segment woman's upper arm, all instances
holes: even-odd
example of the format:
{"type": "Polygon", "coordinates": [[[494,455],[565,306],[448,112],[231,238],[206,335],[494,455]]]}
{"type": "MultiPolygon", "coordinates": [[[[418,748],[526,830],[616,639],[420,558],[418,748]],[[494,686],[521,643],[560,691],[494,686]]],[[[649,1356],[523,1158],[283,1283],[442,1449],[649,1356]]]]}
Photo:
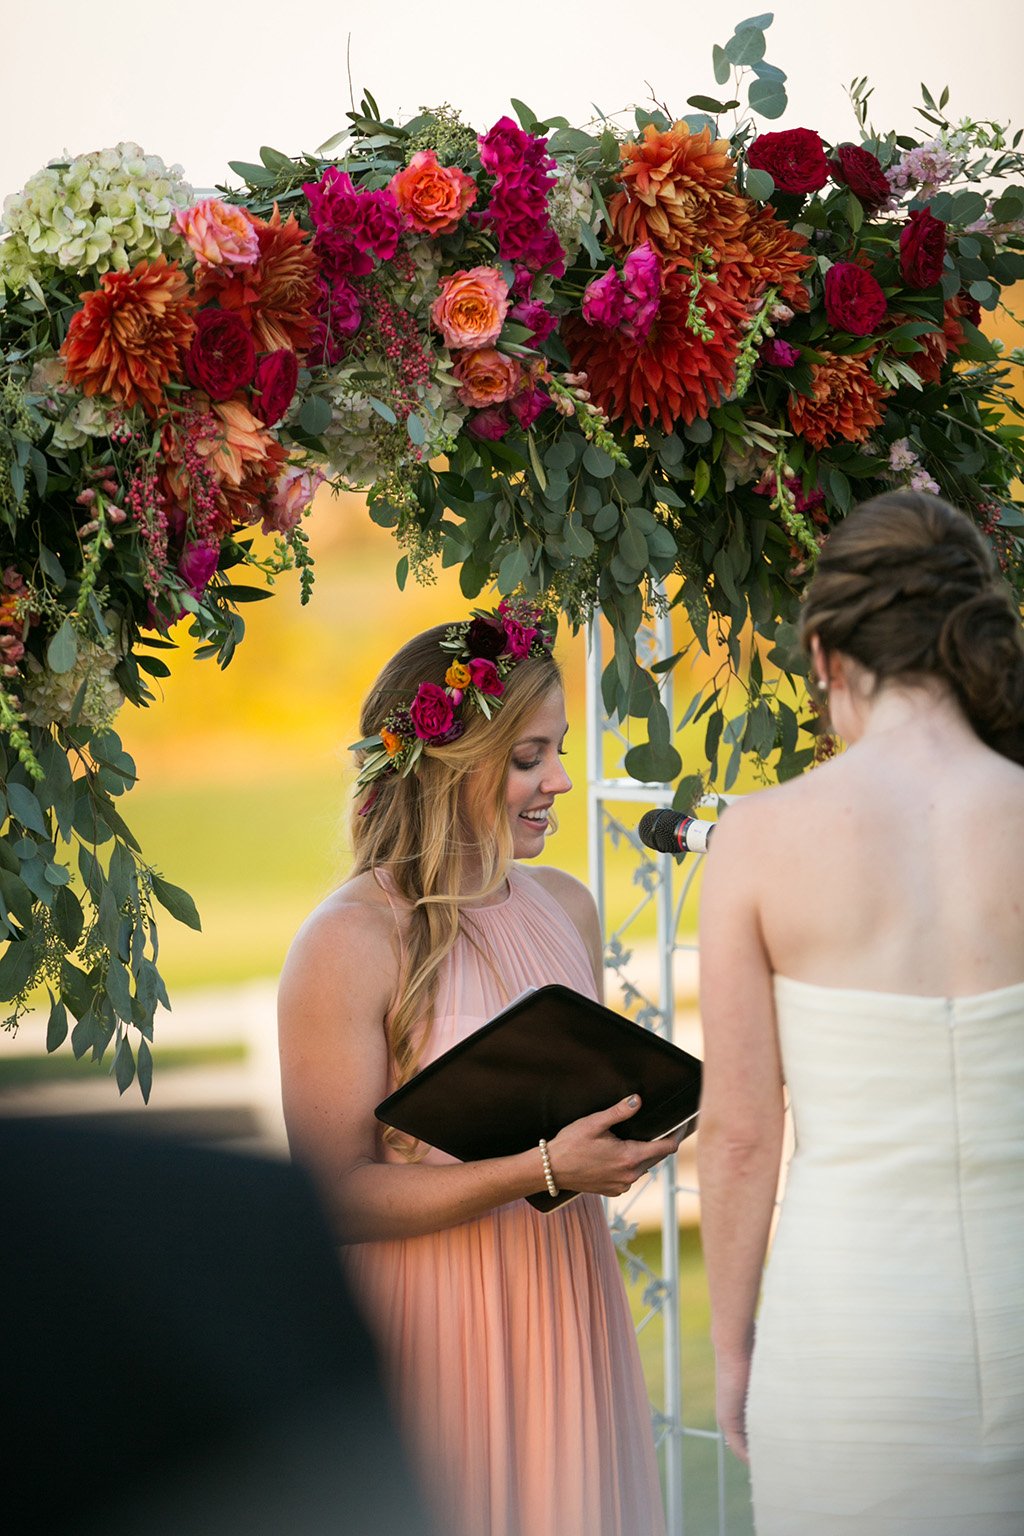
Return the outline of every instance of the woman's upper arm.
{"type": "Polygon", "coordinates": [[[740,1140],[747,1126],[756,1138],[758,1127],[779,1114],[782,1098],[782,1078],[776,1028],[771,966],[763,941],[759,911],[760,873],[768,861],[763,808],[739,804],[730,808],[720,823],[706,858],[701,897],[699,949],[701,1009],[705,1051],[702,1125],[719,1116],[740,1140]]]}
{"type": "Polygon", "coordinates": [[[388,1054],[384,1018],[396,987],[398,963],[394,946],[394,922],[389,910],[334,898],[307,921],[291,947],[281,979],[278,1002],[282,1094],[289,1141],[294,1156],[330,1179],[379,1156],[378,1130],[372,1109],[388,1092],[388,1054]]]}

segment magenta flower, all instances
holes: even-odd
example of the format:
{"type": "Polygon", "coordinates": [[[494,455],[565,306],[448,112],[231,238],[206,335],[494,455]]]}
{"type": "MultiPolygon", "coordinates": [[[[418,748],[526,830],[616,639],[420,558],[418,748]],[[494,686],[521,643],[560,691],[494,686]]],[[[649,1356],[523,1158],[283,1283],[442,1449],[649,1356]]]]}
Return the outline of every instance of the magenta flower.
{"type": "Polygon", "coordinates": [[[583,294],[582,307],[583,318],[587,324],[613,330],[618,328],[625,311],[626,293],[619,275],[615,268],[609,268],[601,277],[593,279],[587,286],[583,294]]]}
{"type": "Polygon", "coordinates": [[[511,423],[503,405],[475,411],[469,419],[467,425],[470,432],[483,440],[494,441],[504,437],[510,428],[511,423]]]}
{"type": "Polygon", "coordinates": [[[504,693],[504,684],[500,679],[494,661],[484,658],[472,658],[466,664],[470,673],[472,684],[484,695],[499,697],[504,693]]]}
{"type": "Polygon", "coordinates": [[[529,329],[532,333],[531,339],[535,345],[540,345],[557,328],[558,318],[539,300],[525,300],[515,305],[510,311],[509,318],[529,329]]]}
{"type": "Polygon", "coordinates": [[[193,597],[198,600],[203,594],[217,568],[219,559],[219,545],[204,543],[187,543],[184,548],[178,562],[178,572],[193,597]]]}
{"type": "Polygon", "coordinates": [[[545,391],[535,386],[530,386],[512,399],[507,405],[523,431],[528,430],[550,404],[550,399],[545,391]]]}
{"type": "Polygon", "coordinates": [[[508,652],[517,659],[525,659],[529,654],[531,646],[538,633],[537,628],[524,626],[516,620],[506,616],[503,621],[508,644],[508,652]]]}
{"type": "Polygon", "coordinates": [[[416,736],[424,742],[433,743],[450,731],[454,723],[452,702],[444,687],[427,682],[420,684],[409,710],[410,719],[416,736]]]}
{"type": "Polygon", "coordinates": [[[795,365],[799,358],[800,354],[799,348],[779,338],[769,338],[764,344],[760,353],[760,358],[762,362],[770,366],[789,368],[795,365]]]}

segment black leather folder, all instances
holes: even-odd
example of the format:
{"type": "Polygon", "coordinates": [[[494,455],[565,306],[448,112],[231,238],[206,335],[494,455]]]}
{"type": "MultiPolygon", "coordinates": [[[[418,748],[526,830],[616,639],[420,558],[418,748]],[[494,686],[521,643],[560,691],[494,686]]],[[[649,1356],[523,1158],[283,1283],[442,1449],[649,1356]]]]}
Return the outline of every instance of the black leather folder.
{"type": "MultiPolygon", "coordinates": [[[[551,1140],[568,1123],[614,1104],[632,1093],[640,1094],[641,1109],[614,1129],[624,1139],[652,1140],[688,1124],[695,1130],[701,1083],[701,1061],[658,1035],[568,987],[556,983],[531,991],[434,1061],[378,1105],[375,1114],[382,1122],[464,1161],[518,1154],[544,1138],[551,1140]]],[[[574,1192],[561,1190],[556,1198],[545,1192],[527,1197],[538,1210],[550,1211],[573,1197],[574,1192]]]]}

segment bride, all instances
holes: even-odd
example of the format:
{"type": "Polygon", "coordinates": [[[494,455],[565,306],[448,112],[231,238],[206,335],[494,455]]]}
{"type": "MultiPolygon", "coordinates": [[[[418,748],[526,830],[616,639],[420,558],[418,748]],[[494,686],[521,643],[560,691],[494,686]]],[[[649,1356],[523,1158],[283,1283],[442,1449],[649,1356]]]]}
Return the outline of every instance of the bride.
{"type": "Polygon", "coordinates": [[[1024,1528],[1024,797],[1024,654],[1019,614],[986,543],[968,518],[932,497],[901,491],[856,508],[829,538],[808,591],[801,625],[814,679],[849,750],[807,776],[730,807],[707,859],[701,918],[702,1005],[706,1054],[699,1159],[721,1427],[733,1451],[750,1462],[757,1536],[967,1536],[1018,1536],[1024,1528]],[[797,1141],[755,1331],[755,1313],[775,1201],[787,1090],[797,1141]]]}

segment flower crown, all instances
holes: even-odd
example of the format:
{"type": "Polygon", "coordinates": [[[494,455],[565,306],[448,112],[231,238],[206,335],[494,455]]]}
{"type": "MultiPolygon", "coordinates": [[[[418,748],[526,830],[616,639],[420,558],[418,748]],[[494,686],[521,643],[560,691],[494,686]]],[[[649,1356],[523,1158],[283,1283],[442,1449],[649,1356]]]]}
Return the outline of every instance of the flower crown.
{"type": "Polygon", "coordinates": [[[549,655],[554,642],[554,619],[526,599],[505,599],[493,611],[475,610],[471,619],[448,628],[439,648],[451,657],[443,686],[422,681],[411,701],[388,712],[378,734],[354,743],[350,750],[368,752],[357,779],[359,789],[391,773],[404,777],[417,769],[424,747],[445,745],[458,739],[464,732],[463,710],[474,706],[489,720],[500,707],[508,674],[522,661],[531,656],[549,655]]]}

